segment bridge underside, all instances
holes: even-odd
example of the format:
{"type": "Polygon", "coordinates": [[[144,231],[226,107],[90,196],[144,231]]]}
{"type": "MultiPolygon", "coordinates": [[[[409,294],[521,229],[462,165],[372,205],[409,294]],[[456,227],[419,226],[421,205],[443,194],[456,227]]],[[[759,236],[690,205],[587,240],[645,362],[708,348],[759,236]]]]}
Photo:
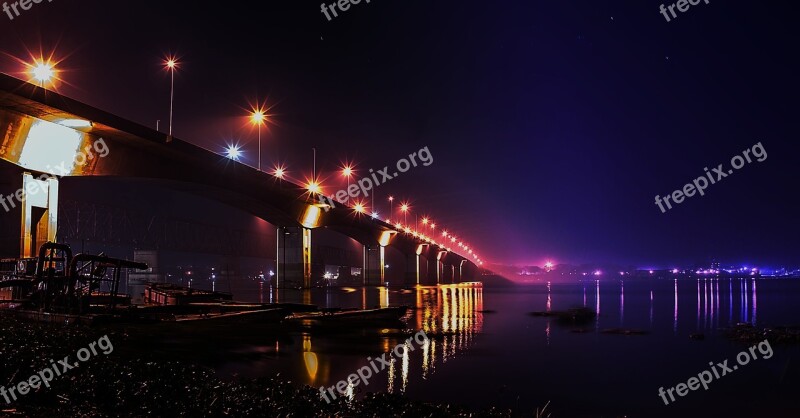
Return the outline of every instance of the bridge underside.
{"type": "MultiPolygon", "coordinates": [[[[91,188],[92,179],[134,179],[187,195],[193,195],[221,203],[271,224],[269,244],[257,250],[263,257],[274,261],[278,286],[305,287],[333,283],[341,277],[368,285],[391,284],[404,285],[450,283],[474,280],[477,269],[472,262],[451,251],[395,230],[393,226],[340,206],[327,211],[302,187],[279,179],[179,140],[12,78],[0,75],[0,132],[4,133],[0,147],[0,191],[4,200],[0,221],[4,234],[0,239],[0,254],[7,256],[31,256],[42,242],[65,239],[64,218],[58,211],[62,203],[67,211],[80,207],[81,202],[59,199],[60,177],[91,188]]],[[[128,196],[128,200],[141,200],[161,210],[169,206],[144,192],[141,196],[128,196]]],[[[171,201],[172,210],[205,211],[207,207],[191,208],[179,201],[171,201]]],[[[85,240],[79,231],[69,238],[85,240]]]]}

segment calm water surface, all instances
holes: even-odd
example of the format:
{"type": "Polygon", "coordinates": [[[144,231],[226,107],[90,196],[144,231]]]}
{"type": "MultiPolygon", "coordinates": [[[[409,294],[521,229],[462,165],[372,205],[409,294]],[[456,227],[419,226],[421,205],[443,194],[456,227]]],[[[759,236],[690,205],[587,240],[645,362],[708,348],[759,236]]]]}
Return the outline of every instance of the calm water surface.
{"type": "MultiPolygon", "coordinates": [[[[693,391],[666,407],[657,392],[659,387],[672,387],[707,369],[710,361],[735,363],[735,355],[749,346],[725,339],[723,329],[741,321],[759,326],[800,325],[800,280],[706,279],[702,280],[594,281],[550,285],[546,283],[508,289],[489,289],[473,285],[422,287],[409,291],[382,288],[334,289],[279,295],[257,285],[240,283],[231,287],[237,298],[261,301],[303,301],[331,307],[367,307],[406,305],[414,307],[407,327],[426,331],[431,341],[417,345],[370,380],[368,385],[355,387],[355,396],[376,391],[403,393],[415,399],[458,403],[478,407],[495,406],[512,408],[521,415],[531,416],[533,411],[550,401],[554,417],[577,416],[799,416],[800,400],[800,348],[773,345],[774,357],[755,361],[710,384],[708,390],[693,391]],[[563,326],[554,318],[527,316],[530,311],[562,310],[584,306],[598,313],[597,318],[579,326],[563,326]],[[608,328],[626,328],[647,331],[647,335],[617,335],[600,333],[608,328]],[[703,341],[689,339],[690,333],[704,333],[703,341]]],[[[272,377],[277,373],[294,381],[316,387],[330,386],[369,364],[367,358],[374,358],[402,343],[404,338],[355,329],[352,333],[317,335],[298,332],[275,339],[275,344],[238,346],[235,351],[251,355],[214,365],[222,376],[272,377]]]]}

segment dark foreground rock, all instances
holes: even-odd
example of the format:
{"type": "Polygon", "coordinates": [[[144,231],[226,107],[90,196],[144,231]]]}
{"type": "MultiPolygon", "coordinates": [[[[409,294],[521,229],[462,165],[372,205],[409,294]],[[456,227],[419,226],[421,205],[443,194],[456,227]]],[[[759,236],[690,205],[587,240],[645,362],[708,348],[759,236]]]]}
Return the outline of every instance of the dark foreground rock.
{"type": "Polygon", "coordinates": [[[349,402],[341,400],[328,404],[320,398],[318,390],[310,387],[298,387],[280,378],[240,379],[225,381],[215,377],[213,370],[186,362],[161,359],[151,353],[127,354],[121,349],[128,337],[121,332],[116,333],[83,328],[58,328],[0,317],[0,384],[8,389],[51,365],[50,358],[57,362],[67,356],[74,363],[77,351],[107,334],[115,349],[108,356],[100,353],[52,380],[50,389],[42,386],[8,403],[0,396],[0,416],[101,417],[185,416],[236,417],[447,417],[455,416],[488,417],[510,417],[510,411],[495,410],[473,411],[457,406],[412,401],[402,396],[382,393],[368,394],[362,399],[349,402]]]}

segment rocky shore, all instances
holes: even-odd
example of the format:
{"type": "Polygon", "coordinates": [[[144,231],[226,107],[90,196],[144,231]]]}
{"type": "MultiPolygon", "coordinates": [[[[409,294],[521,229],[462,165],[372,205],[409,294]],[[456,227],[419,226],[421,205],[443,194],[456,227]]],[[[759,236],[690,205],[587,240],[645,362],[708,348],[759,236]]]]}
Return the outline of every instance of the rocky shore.
{"type": "Polygon", "coordinates": [[[394,416],[417,417],[510,417],[512,412],[493,409],[478,412],[454,405],[424,403],[410,400],[402,396],[382,393],[368,394],[362,399],[351,401],[340,400],[329,404],[320,399],[318,390],[310,387],[299,387],[279,377],[223,381],[216,377],[212,369],[187,362],[161,359],[152,353],[124,349],[129,337],[122,332],[74,327],[56,327],[20,321],[0,316],[0,385],[9,388],[27,380],[52,364],[51,359],[57,361],[67,356],[74,359],[77,351],[106,334],[116,349],[108,355],[97,355],[52,380],[50,389],[42,386],[8,403],[0,396],[0,416],[103,417],[180,416],[237,417],[385,417],[394,416]]]}

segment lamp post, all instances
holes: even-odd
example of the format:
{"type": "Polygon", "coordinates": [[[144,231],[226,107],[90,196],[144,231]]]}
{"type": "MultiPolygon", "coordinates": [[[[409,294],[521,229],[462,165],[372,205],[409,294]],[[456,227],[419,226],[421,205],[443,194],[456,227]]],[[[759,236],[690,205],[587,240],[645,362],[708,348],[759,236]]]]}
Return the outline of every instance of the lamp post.
{"type": "Polygon", "coordinates": [[[389,219],[387,219],[390,224],[391,222],[391,216],[393,216],[393,203],[394,197],[390,195],[388,198],[388,199],[390,203],[389,219]]]}
{"type": "Polygon", "coordinates": [[[407,228],[407,213],[409,209],[409,205],[406,203],[402,203],[401,208],[402,213],[403,211],[404,217],[404,223],[406,226],[407,228]]]}
{"type": "Polygon", "coordinates": [[[345,178],[346,176],[347,184],[348,196],[347,200],[349,201],[349,194],[350,180],[354,172],[353,168],[349,165],[345,165],[342,169],[342,174],[345,178]]]}
{"type": "Polygon", "coordinates": [[[257,167],[260,172],[262,170],[261,165],[261,127],[266,119],[266,116],[263,109],[259,108],[254,110],[251,115],[251,122],[257,125],[258,137],[258,162],[257,167]]]}
{"type": "Polygon", "coordinates": [[[178,64],[175,58],[169,58],[165,63],[166,67],[171,74],[171,82],[170,105],[169,132],[170,137],[172,136],[173,118],[173,111],[174,89],[174,78],[175,70],[178,64]]]}

